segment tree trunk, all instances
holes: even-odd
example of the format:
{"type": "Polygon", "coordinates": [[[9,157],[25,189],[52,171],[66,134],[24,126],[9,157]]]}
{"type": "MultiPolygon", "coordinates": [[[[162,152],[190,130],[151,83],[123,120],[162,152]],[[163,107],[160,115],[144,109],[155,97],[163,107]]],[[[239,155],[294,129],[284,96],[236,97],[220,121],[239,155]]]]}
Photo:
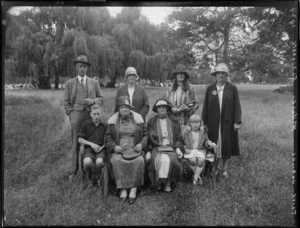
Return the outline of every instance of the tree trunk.
{"type": "Polygon", "coordinates": [[[57,67],[54,65],[55,77],[55,89],[59,89],[59,76],[57,67]]]}
{"type": "Polygon", "coordinates": [[[229,49],[229,23],[224,29],[224,42],[223,57],[223,62],[227,64],[229,64],[228,47],[229,49]]]}

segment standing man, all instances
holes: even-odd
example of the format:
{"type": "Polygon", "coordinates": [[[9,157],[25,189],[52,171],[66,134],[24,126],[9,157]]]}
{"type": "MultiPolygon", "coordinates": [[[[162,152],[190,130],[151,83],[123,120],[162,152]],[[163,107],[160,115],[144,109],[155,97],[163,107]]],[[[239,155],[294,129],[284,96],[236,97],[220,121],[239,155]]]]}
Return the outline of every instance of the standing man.
{"type": "Polygon", "coordinates": [[[241,119],[242,112],[237,87],[226,80],[226,77],[229,76],[229,71],[228,66],[224,63],[219,63],[210,75],[215,76],[216,82],[208,86],[205,93],[202,115],[202,119],[204,123],[208,128],[208,138],[212,141],[217,144],[215,158],[217,158],[218,164],[218,171],[226,178],[228,178],[227,168],[228,170],[228,160],[233,156],[237,156],[240,154],[238,138],[238,131],[242,122],[241,119]]]}
{"type": "Polygon", "coordinates": [[[100,88],[99,83],[95,80],[91,78],[86,75],[88,68],[91,65],[88,61],[86,55],[81,55],[74,61],[75,69],[76,67],[77,76],[67,81],[65,86],[64,95],[64,106],[66,113],[69,117],[71,124],[71,131],[72,147],[71,152],[72,156],[71,171],[71,175],[68,177],[71,179],[76,175],[79,167],[78,160],[78,135],[82,122],[86,120],[91,118],[89,111],[90,111],[90,106],[97,103],[100,107],[103,103],[103,95],[100,88]]]}

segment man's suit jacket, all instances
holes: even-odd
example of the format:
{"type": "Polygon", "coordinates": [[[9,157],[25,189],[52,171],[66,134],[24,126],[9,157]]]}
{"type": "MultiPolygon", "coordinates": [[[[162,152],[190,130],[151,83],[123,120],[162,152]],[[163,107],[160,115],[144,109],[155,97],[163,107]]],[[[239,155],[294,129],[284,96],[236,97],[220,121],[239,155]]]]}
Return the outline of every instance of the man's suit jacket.
{"type": "MultiPolygon", "coordinates": [[[[64,96],[64,106],[66,114],[68,115],[74,110],[73,107],[75,102],[77,86],[77,83],[79,83],[78,78],[77,76],[67,81],[65,85],[64,96]]],[[[103,95],[101,91],[99,83],[96,80],[89,77],[86,77],[86,82],[88,93],[88,98],[92,99],[96,102],[94,103],[97,104],[101,106],[103,103],[103,95]]]]}
{"type": "MultiPolygon", "coordinates": [[[[145,89],[137,84],[135,84],[135,88],[132,100],[132,106],[135,108],[132,110],[142,115],[142,116],[145,121],[145,118],[150,108],[148,98],[146,94],[145,89]]],[[[128,89],[128,85],[126,85],[121,87],[120,87],[117,92],[115,100],[115,112],[117,112],[117,101],[118,97],[123,96],[127,96],[129,97],[128,89]]]]}

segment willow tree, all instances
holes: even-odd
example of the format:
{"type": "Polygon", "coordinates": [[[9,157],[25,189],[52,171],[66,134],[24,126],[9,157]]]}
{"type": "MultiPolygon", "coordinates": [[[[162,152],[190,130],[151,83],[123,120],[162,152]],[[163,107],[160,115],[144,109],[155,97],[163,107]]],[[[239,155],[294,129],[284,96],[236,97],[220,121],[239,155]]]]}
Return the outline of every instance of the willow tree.
{"type": "Polygon", "coordinates": [[[130,29],[129,25],[127,24],[116,24],[116,25],[112,31],[112,35],[113,37],[117,42],[119,48],[123,53],[124,57],[123,62],[124,69],[129,64],[130,52],[137,47],[138,41],[130,29]]]}

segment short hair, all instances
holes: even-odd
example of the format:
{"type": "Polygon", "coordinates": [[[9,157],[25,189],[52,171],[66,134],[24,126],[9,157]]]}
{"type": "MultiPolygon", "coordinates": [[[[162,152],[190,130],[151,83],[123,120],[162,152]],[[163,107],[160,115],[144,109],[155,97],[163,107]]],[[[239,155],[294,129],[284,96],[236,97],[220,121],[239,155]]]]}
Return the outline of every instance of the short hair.
{"type": "Polygon", "coordinates": [[[101,112],[101,107],[97,104],[95,104],[91,106],[91,111],[94,110],[100,109],[101,112]]]}

